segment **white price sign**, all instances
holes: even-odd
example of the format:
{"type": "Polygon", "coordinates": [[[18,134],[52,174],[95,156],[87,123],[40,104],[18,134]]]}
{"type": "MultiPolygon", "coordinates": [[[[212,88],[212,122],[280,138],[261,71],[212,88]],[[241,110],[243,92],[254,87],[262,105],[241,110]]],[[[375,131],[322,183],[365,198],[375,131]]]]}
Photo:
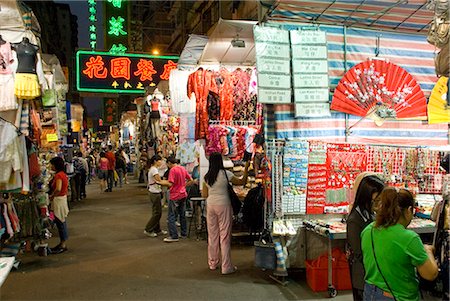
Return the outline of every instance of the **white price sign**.
{"type": "Polygon", "coordinates": [[[293,59],[327,59],[327,45],[319,46],[297,45],[292,45],[292,55],[293,59]]]}

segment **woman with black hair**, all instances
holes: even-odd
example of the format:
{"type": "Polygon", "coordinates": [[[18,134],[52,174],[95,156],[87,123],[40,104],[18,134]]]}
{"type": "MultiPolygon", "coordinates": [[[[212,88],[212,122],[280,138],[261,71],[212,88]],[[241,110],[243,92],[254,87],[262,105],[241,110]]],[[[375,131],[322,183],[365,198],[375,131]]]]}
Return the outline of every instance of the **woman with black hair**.
{"type": "Polygon", "coordinates": [[[356,193],[355,199],[350,213],[347,219],[347,250],[353,294],[353,299],[359,301],[363,300],[364,282],[364,277],[365,273],[363,263],[361,247],[361,240],[360,236],[363,229],[373,221],[373,213],[372,204],[374,200],[384,188],[384,182],[374,173],[365,172],[360,174],[356,177],[353,189],[356,193]]]}
{"type": "Polygon", "coordinates": [[[419,282],[417,278],[416,270],[425,279],[431,281],[437,277],[438,269],[433,252],[433,247],[428,245],[424,246],[418,234],[413,231],[407,229],[414,215],[414,208],[415,202],[412,194],[408,190],[391,187],[385,187],[375,202],[376,220],[365,228],[361,235],[361,243],[365,272],[364,300],[380,300],[419,301],[419,282]]]}
{"type": "Polygon", "coordinates": [[[233,212],[228,192],[228,183],[230,182],[235,185],[243,185],[247,182],[249,162],[247,162],[244,170],[244,174],[242,178],[235,177],[233,173],[225,170],[221,153],[212,153],[209,159],[209,169],[204,178],[204,182],[202,192],[202,196],[206,198],[208,238],[208,264],[210,270],[216,270],[221,262],[221,271],[223,275],[234,273],[238,269],[231,263],[231,241],[232,219],[233,212]]]}
{"type": "Polygon", "coordinates": [[[58,254],[67,251],[66,243],[68,239],[68,235],[66,217],[68,216],[69,210],[67,202],[68,182],[68,178],[65,172],[65,163],[63,159],[59,157],[55,157],[50,160],[52,170],[56,172],[51,182],[52,192],[49,197],[51,202],[51,207],[54,213],[55,217],[55,222],[57,226],[59,234],[60,239],[60,243],[50,250],[52,254],[58,254]]]}

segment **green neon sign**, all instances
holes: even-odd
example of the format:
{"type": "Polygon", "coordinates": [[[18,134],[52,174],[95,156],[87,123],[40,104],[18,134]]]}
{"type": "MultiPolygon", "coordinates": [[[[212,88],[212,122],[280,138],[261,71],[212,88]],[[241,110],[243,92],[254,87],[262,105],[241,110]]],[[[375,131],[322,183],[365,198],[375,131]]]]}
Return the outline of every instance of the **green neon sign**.
{"type": "Polygon", "coordinates": [[[116,17],[118,18],[112,17],[109,21],[109,25],[110,25],[109,29],[108,34],[113,35],[119,36],[120,35],[127,35],[127,32],[124,31],[123,28],[124,27],[123,22],[126,20],[120,16],[116,17]]]}
{"type": "Polygon", "coordinates": [[[113,6],[117,8],[121,8],[123,0],[108,0],[109,3],[112,3],[113,6]]]}

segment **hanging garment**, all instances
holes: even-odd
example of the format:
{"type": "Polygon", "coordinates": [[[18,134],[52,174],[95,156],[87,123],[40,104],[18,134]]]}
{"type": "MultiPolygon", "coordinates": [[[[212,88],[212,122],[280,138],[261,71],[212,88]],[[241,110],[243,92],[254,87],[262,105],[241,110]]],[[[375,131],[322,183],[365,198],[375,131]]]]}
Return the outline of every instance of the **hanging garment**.
{"type": "Polygon", "coordinates": [[[190,75],[191,71],[172,70],[170,74],[169,81],[170,94],[172,102],[171,104],[173,112],[176,114],[187,113],[195,113],[196,109],[196,104],[195,100],[190,99],[190,93],[187,92],[189,75],[190,75]]]}
{"type": "Polygon", "coordinates": [[[20,146],[18,137],[16,129],[13,125],[4,121],[0,120],[0,183],[7,183],[10,181],[11,175],[14,171],[20,172],[22,165],[22,161],[20,157],[20,146]]]}
{"type": "Polygon", "coordinates": [[[214,92],[210,91],[207,99],[208,103],[207,108],[208,106],[208,111],[209,119],[212,120],[220,120],[220,99],[218,94],[214,92]]]}
{"type": "Polygon", "coordinates": [[[0,46],[0,111],[15,110],[18,106],[14,92],[14,73],[17,68],[17,60],[15,56],[15,52],[12,52],[10,43],[6,43],[0,46]]]}
{"type": "Polygon", "coordinates": [[[220,120],[233,120],[233,109],[234,105],[233,98],[233,91],[234,91],[232,74],[228,70],[224,68],[220,68],[219,73],[220,83],[221,83],[219,91],[220,103],[220,120]]]}
{"type": "Polygon", "coordinates": [[[196,139],[204,139],[207,135],[207,126],[208,122],[207,109],[207,103],[205,95],[207,89],[205,81],[205,76],[206,72],[203,68],[199,68],[199,69],[190,75],[189,74],[187,92],[188,97],[191,97],[191,93],[195,95],[196,103],[196,128],[195,135],[196,139]]]}
{"type": "Polygon", "coordinates": [[[195,139],[195,127],[196,125],[195,114],[180,114],[179,138],[179,143],[182,143],[186,141],[194,141],[195,139]]]}
{"type": "Polygon", "coordinates": [[[251,104],[251,98],[249,94],[250,73],[239,68],[232,73],[233,82],[234,86],[233,96],[234,102],[234,120],[255,120],[251,118],[256,108],[254,106],[250,106],[251,104]]]}
{"type": "Polygon", "coordinates": [[[20,127],[19,125],[20,132],[26,136],[30,135],[29,134],[29,123],[30,119],[29,110],[29,101],[25,99],[23,99],[22,102],[22,106],[20,114],[21,114],[20,121],[20,127]]]}

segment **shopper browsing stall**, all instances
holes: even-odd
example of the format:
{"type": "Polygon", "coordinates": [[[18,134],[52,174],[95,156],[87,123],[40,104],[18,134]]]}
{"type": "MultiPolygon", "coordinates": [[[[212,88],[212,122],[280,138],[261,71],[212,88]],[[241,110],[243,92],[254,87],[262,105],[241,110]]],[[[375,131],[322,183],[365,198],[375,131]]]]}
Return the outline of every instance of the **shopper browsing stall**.
{"type": "Polygon", "coordinates": [[[416,271],[426,280],[434,280],[438,274],[438,268],[435,261],[432,246],[424,246],[418,234],[410,230],[406,229],[413,218],[414,202],[413,196],[408,190],[402,189],[398,190],[392,187],[387,187],[381,193],[375,204],[376,220],[364,229],[362,233],[362,249],[365,272],[364,300],[390,300],[394,299],[400,301],[405,300],[419,300],[419,289],[416,271]]]}
{"type": "Polygon", "coordinates": [[[145,228],[144,234],[151,237],[156,237],[160,234],[167,234],[167,231],[161,230],[160,225],[160,221],[162,213],[162,206],[161,202],[162,196],[162,191],[161,187],[157,182],[161,180],[158,169],[162,163],[162,157],[155,155],[150,160],[150,167],[148,175],[148,185],[149,197],[152,208],[152,215],[145,228]]]}
{"type": "Polygon", "coordinates": [[[113,147],[111,145],[107,148],[110,149],[105,153],[105,157],[109,160],[108,169],[107,184],[108,186],[105,192],[112,192],[112,189],[114,181],[114,172],[116,163],[116,159],[115,155],[113,151],[113,147]]]}
{"type": "Polygon", "coordinates": [[[67,251],[66,243],[68,239],[68,235],[66,218],[69,212],[67,201],[68,183],[68,178],[65,172],[65,164],[63,159],[59,157],[56,157],[52,159],[51,158],[50,163],[53,171],[57,172],[56,173],[51,183],[52,192],[49,197],[51,202],[51,206],[55,216],[55,222],[57,226],[59,234],[60,239],[60,243],[50,250],[54,254],[58,254],[67,251]]]}
{"type": "Polygon", "coordinates": [[[100,192],[102,192],[107,188],[107,184],[108,172],[109,161],[106,157],[105,152],[102,151],[100,154],[100,158],[98,164],[98,177],[100,181],[100,192]]]}
{"type": "Polygon", "coordinates": [[[353,300],[363,300],[364,284],[364,277],[365,273],[363,264],[363,260],[361,248],[361,233],[373,220],[373,216],[372,203],[384,188],[384,183],[375,173],[363,172],[356,177],[353,190],[356,191],[355,198],[351,211],[347,219],[347,235],[348,259],[352,284],[353,296],[353,300]]]}
{"type": "Polygon", "coordinates": [[[168,222],[169,236],[163,240],[166,242],[177,242],[179,237],[176,225],[176,221],[179,215],[181,230],[181,237],[184,238],[187,236],[187,228],[185,215],[187,194],[186,187],[190,185],[194,182],[189,174],[184,167],[178,165],[178,160],[173,156],[168,158],[167,163],[170,170],[167,180],[156,181],[157,184],[170,187],[169,192],[169,201],[168,222]]]}
{"type": "Polygon", "coordinates": [[[205,181],[203,185],[202,193],[203,197],[207,198],[207,216],[208,238],[208,263],[210,271],[218,268],[220,263],[222,275],[233,273],[238,269],[231,263],[231,242],[232,220],[233,211],[228,193],[228,181],[235,185],[244,185],[247,181],[249,162],[247,162],[244,170],[244,174],[242,178],[235,177],[233,173],[224,169],[223,159],[221,153],[212,153],[209,159],[209,169],[205,176],[205,181]]]}

